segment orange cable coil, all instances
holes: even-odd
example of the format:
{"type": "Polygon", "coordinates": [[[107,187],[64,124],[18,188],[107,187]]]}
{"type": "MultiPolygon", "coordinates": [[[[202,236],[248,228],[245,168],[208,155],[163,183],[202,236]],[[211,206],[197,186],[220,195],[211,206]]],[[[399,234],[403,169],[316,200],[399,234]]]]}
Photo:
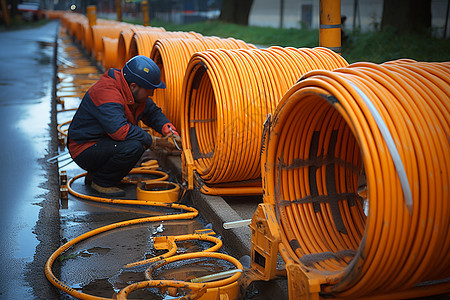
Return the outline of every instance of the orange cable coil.
{"type": "MultiPolygon", "coordinates": [[[[256,185],[257,189],[250,189],[247,194],[262,194],[260,176],[261,176],[260,155],[261,139],[264,122],[268,114],[272,113],[285,92],[306,72],[317,69],[326,69],[330,70],[348,65],[346,61],[339,55],[325,48],[283,48],[274,46],[267,49],[239,50],[210,50],[194,54],[191,59],[187,68],[182,91],[183,106],[181,131],[184,149],[193,153],[195,170],[206,184],[214,184],[250,181],[248,185],[256,185]]],[[[246,194],[242,187],[229,192],[246,194]]],[[[211,193],[226,193],[227,191],[212,190],[211,193]]]]}
{"type": "Polygon", "coordinates": [[[302,77],[284,96],[277,108],[265,139],[265,149],[262,155],[262,173],[265,203],[275,205],[281,236],[280,252],[285,262],[298,264],[310,274],[318,274],[328,286],[324,286],[322,292],[350,299],[367,296],[401,292],[396,296],[408,298],[450,290],[450,227],[449,178],[450,164],[450,63],[422,63],[409,60],[399,60],[379,65],[361,62],[333,71],[312,71],[302,77]],[[446,282],[423,288],[419,293],[419,283],[447,278],[446,282]],[[366,218],[364,207],[368,203],[368,213],[366,218]]]}
{"type": "Polygon", "coordinates": [[[216,37],[203,37],[198,39],[174,38],[168,38],[157,40],[150,55],[150,56],[158,65],[161,70],[162,79],[166,84],[166,89],[160,89],[156,90],[153,99],[156,104],[163,109],[164,114],[172,121],[176,128],[181,128],[181,110],[182,104],[181,99],[182,89],[182,85],[186,68],[192,55],[196,52],[200,52],[209,49],[254,49],[256,47],[241,40],[237,40],[233,38],[224,39],[216,37]]]}
{"type": "Polygon", "coordinates": [[[102,63],[103,67],[107,70],[110,68],[120,68],[123,66],[119,63],[117,54],[118,40],[117,38],[113,38],[103,37],[102,39],[104,52],[103,50],[102,63]]]}
{"type": "Polygon", "coordinates": [[[151,52],[154,45],[157,40],[163,38],[195,38],[202,37],[202,35],[194,32],[169,32],[149,31],[143,30],[134,32],[134,33],[130,42],[128,50],[128,58],[130,59],[135,56],[142,55],[150,57],[151,52]]]}
{"type": "Polygon", "coordinates": [[[118,54],[118,59],[119,63],[123,66],[131,57],[129,57],[129,48],[131,40],[133,36],[136,31],[146,31],[144,30],[153,31],[158,31],[165,32],[165,29],[161,27],[153,27],[134,25],[127,28],[125,28],[120,34],[118,44],[118,50],[117,48],[118,54]]]}
{"type": "MultiPolygon", "coordinates": [[[[93,25],[92,28],[93,45],[92,52],[93,55],[97,61],[101,62],[103,58],[104,53],[103,42],[103,37],[107,37],[115,39],[118,39],[121,31],[123,30],[123,27],[118,25],[114,26],[110,25],[93,25]]],[[[115,49],[117,52],[117,45],[115,49]]]]}

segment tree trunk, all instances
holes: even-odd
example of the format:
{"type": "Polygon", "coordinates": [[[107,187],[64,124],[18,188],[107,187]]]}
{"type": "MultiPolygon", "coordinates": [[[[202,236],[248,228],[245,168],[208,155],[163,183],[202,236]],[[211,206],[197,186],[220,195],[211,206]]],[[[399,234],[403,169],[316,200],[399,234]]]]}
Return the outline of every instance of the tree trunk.
{"type": "Polygon", "coordinates": [[[243,25],[248,25],[248,21],[249,15],[253,2],[253,0],[223,0],[221,9],[221,13],[219,18],[221,21],[243,25]]]}
{"type": "Polygon", "coordinates": [[[384,0],[382,20],[381,23],[381,30],[388,28],[394,28],[400,33],[410,33],[414,32],[419,33],[427,31],[431,28],[431,0],[384,0]]]}

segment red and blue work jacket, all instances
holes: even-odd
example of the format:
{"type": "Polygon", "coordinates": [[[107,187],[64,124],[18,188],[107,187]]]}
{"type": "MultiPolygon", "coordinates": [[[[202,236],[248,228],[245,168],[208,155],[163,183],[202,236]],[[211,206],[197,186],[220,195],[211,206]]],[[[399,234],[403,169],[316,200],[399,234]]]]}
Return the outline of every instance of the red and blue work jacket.
{"type": "Polygon", "coordinates": [[[149,147],[152,142],[151,136],[137,124],[141,120],[148,126],[160,133],[164,124],[170,122],[162,112],[160,108],[149,98],[135,109],[135,102],[131,91],[120,69],[109,69],[87,92],[84,96],[73,118],[68,131],[68,148],[72,158],[74,158],[106,136],[118,141],[131,140],[139,140],[144,146],[149,147]]]}

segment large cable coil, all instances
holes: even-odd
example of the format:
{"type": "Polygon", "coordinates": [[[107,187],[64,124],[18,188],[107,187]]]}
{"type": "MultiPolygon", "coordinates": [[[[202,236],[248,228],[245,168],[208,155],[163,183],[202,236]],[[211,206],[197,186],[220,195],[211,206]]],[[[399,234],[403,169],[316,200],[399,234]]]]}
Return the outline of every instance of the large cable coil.
{"type": "MultiPolygon", "coordinates": [[[[113,38],[114,39],[118,39],[121,31],[123,30],[123,26],[117,25],[92,25],[93,47],[92,52],[97,61],[101,62],[102,60],[104,50],[103,45],[103,37],[113,38]]],[[[117,51],[117,45],[116,48],[117,51]]]]}
{"type": "Polygon", "coordinates": [[[187,68],[183,88],[182,138],[185,151],[184,155],[192,155],[196,171],[204,182],[209,185],[244,181],[251,185],[259,185],[259,189],[252,189],[249,193],[261,193],[261,182],[257,179],[261,176],[260,157],[261,138],[264,122],[268,114],[272,113],[285,92],[306,72],[317,69],[333,69],[346,66],[347,62],[339,55],[325,48],[305,49],[273,47],[267,49],[241,50],[210,50],[194,54],[191,59],[187,68]]]}
{"type": "Polygon", "coordinates": [[[261,159],[264,191],[264,202],[275,206],[281,235],[281,253],[285,262],[299,264],[309,274],[318,274],[322,279],[322,292],[349,299],[382,294],[400,298],[419,297],[423,295],[450,291],[450,195],[449,191],[450,181],[450,63],[421,63],[408,60],[400,60],[383,64],[359,63],[333,71],[312,71],[302,77],[284,96],[278,106],[265,137],[265,149],[261,159]]]}
{"type": "Polygon", "coordinates": [[[132,38],[135,32],[138,31],[148,30],[151,31],[158,31],[165,32],[165,29],[161,27],[152,27],[136,25],[134,25],[127,28],[126,28],[120,33],[117,52],[119,64],[123,66],[131,57],[127,56],[129,55],[129,46],[132,38]]]}
{"type": "Polygon", "coordinates": [[[118,47],[118,38],[109,38],[105,36],[105,37],[102,38],[103,47],[103,51],[102,60],[101,62],[106,71],[110,68],[122,68],[123,65],[121,65],[118,59],[117,51],[118,47]]]}
{"type": "Polygon", "coordinates": [[[135,31],[129,44],[128,59],[138,55],[142,55],[150,57],[151,52],[155,43],[158,39],[167,38],[198,38],[203,36],[199,33],[191,32],[184,32],[178,31],[174,32],[146,31],[135,31]]]}
{"type": "Polygon", "coordinates": [[[180,95],[182,94],[182,85],[186,68],[192,55],[196,52],[200,52],[209,49],[254,49],[256,47],[243,41],[232,38],[223,39],[216,37],[204,37],[197,39],[175,38],[167,38],[156,41],[150,56],[158,65],[161,70],[162,76],[162,81],[166,83],[166,89],[156,89],[153,99],[158,106],[162,108],[164,113],[172,122],[176,128],[181,128],[181,112],[182,104],[180,95]]]}

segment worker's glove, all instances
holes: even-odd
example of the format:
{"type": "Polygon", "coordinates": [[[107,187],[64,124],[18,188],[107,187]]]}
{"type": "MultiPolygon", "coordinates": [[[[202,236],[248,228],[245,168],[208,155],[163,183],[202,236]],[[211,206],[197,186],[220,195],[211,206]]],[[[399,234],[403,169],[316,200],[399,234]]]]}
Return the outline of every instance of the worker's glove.
{"type": "Polygon", "coordinates": [[[171,122],[164,124],[161,131],[164,136],[167,136],[173,134],[179,136],[179,135],[175,127],[171,122]]]}
{"type": "Polygon", "coordinates": [[[177,149],[177,147],[175,143],[176,136],[180,139],[179,145],[181,145],[181,140],[178,136],[172,135],[161,137],[152,136],[152,143],[150,147],[151,150],[162,149],[164,149],[170,151],[177,149]]]}
{"type": "Polygon", "coordinates": [[[167,136],[168,137],[170,142],[173,143],[176,149],[182,151],[182,141],[180,136],[176,134],[172,134],[167,136]]]}

